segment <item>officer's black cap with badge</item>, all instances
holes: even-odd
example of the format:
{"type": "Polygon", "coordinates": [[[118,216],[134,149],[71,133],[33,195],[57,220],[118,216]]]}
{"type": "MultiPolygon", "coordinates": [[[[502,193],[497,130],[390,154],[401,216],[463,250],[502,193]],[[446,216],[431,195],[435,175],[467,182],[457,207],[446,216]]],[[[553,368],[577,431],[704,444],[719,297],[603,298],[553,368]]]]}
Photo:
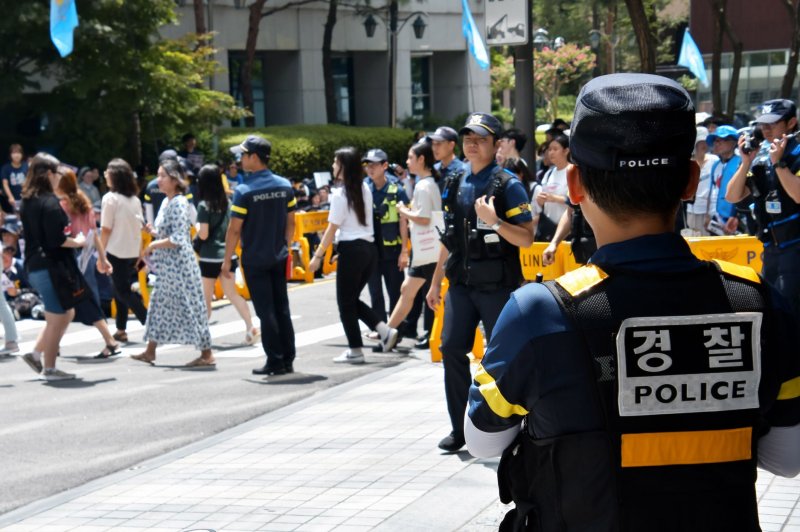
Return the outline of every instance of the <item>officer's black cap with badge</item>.
{"type": "Polygon", "coordinates": [[[454,142],[458,140],[458,133],[452,128],[446,126],[442,126],[437,128],[433,134],[431,134],[429,138],[434,141],[454,141],[454,142]]]}
{"type": "Polygon", "coordinates": [[[795,104],[791,100],[781,99],[774,99],[767,101],[760,105],[757,111],[757,115],[755,121],[757,123],[762,123],[771,124],[781,120],[787,120],[797,116],[797,109],[795,104]]]}
{"type": "Polygon", "coordinates": [[[388,161],[388,157],[385,151],[381,149],[369,149],[362,159],[362,162],[373,162],[377,163],[384,162],[388,161]]]}
{"type": "Polygon", "coordinates": [[[471,114],[467,119],[465,124],[458,133],[462,135],[472,132],[484,137],[492,134],[496,140],[502,131],[502,125],[500,121],[491,114],[477,112],[471,114]]]}
{"type": "Polygon", "coordinates": [[[264,158],[268,159],[271,154],[271,143],[266,139],[257,135],[249,135],[240,145],[229,148],[231,152],[236,155],[249,154],[257,154],[264,158]]]}
{"type": "Polygon", "coordinates": [[[667,167],[676,167],[690,159],[696,138],[695,111],[691,98],[684,88],[671,79],[649,74],[625,73],[596,77],[584,86],[578,97],[570,135],[570,151],[573,159],[578,165],[600,170],[620,172],[638,172],[667,167]]]}

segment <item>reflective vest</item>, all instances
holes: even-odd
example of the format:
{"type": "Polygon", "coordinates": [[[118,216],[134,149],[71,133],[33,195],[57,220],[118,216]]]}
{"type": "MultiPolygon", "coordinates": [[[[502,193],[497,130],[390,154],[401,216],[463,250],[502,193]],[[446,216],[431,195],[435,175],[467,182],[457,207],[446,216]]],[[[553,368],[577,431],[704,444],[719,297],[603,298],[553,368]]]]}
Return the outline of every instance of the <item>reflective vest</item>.
{"type": "Polygon", "coordinates": [[[400,235],[399,222],[399,214],[397,210],[398,194],[399,188],[398,184],[390,182],[385,196],[382,203],[379,207],[381,237],[384,248],[398,246],[402,244],[402,239],[400,235]]]}
{"type": "Polygon", "coordinates": [[[777,397],[779,385],[760,378],[775,367],[761,361],[761,349],[769,350],[769,321],[761,325],[765,308],[769,308],[766,290],[753,270],[729,263],[703,263],[695,270],[678,274],[604,271],[594,265],[587,265],[546,284],[584,340],[588,374],[595,376],[595,405],[586,405],[602,413],[603,421],[598,430],[539,440],[528,416],[523,431],[504,453],[498,471],[501,501],[517,505],[506,517],[499,530],[562,531],[760,531],[755,490],[757,441],[763,433],[758,400],[777,397]]]}

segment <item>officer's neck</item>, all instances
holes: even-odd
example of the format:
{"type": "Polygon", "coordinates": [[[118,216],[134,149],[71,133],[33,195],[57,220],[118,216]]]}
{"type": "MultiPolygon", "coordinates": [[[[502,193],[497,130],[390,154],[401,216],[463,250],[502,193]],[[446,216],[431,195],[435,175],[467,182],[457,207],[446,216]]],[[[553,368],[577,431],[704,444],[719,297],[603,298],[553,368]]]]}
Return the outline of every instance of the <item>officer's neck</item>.
{"type": "Polygon", "coordinates": [[[440,162],[442,166],[442,168],[447,168],[452,162],[455,158],[455,154],[451,153],[445,157],[440,160],[440,162]]]}
{"type": "Polygon", "coordinates": [[[376,176],[372,178],[372,180],[374,184],[378,189],[382,188],[386,184],[387,180],[385,173],[381,173],[380,175],[376,175],[376,176]]]}
{"type": "Polygon", "coordinates": [[[470,161],[471,165],[472,173],[474,175],[479,173],[491,165],[494,161],[494,159],[489,159],[484,161],[470,161]]]}
{"type": "Polygon", "coordinates": [[[582,202],[581,207],[594,232],[598,247],[609,244],[630,240],[641,236],[661,234],[674,231],[675,216],[649,215],[638,214],[626,218],[622,220],[611,217],[599,209],[596,205],[589,202],[582,202]]]}

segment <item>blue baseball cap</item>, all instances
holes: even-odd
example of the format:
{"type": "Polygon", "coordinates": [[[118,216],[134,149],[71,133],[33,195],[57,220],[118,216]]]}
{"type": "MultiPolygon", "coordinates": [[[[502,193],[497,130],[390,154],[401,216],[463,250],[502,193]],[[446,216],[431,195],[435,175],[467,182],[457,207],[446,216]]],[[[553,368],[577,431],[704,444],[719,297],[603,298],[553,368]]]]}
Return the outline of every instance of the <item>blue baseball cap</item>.
{"type": "Polygon", "coordinates": [[[706,139],[707,144],[711,147],[713,146],[714,142],[717,138],[724,139],[729,139],[737,141],[739,137],[739,132],[733,127],[729,125],[721,125],[723,126],[718,126],[714,133],[709,134],[706,139]]]}

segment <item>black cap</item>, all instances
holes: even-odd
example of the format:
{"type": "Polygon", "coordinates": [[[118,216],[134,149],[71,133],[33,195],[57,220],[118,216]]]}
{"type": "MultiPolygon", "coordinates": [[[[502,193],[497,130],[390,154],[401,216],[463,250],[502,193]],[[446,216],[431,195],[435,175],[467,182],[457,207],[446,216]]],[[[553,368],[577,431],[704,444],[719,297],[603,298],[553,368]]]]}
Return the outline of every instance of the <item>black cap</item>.
{"type": "Polygon", "coordinates": [[[464,125],[458,133],[462,135],[470,132],[474,132],[481,136],[493,135],[496,139],[502,131],[502,125],[498,119],[492,115],[487,113],[472,113],[467,119],[464,125]]]}
{"type": "Polygon", "coordinates": [[[271,154],[271,143],[262,137],[255,135],[249,135],[240,145],[230,148],[230,151],[235,154],[254,153],[259,155],[264,158],[269,158],[271,154]]]}
{"type": "Polygon", "coordinates": [[[775,99],[764,102],[758,109],[755,122],[771,124],[781,120],[788,120],[793,117],[797,117],[797,110],[795,104],[791,100],[781,99],[775,99]]]}
{"type": "Polygon", "coordinates": [[[178,155],[175,150],[170,148],[165,150],[160,154],[158,159],[160,163],[166,160],[171,160],[178,161],[178,155]]]}
{"type": "Polygon", "coordinates": [[[694,105],[686,90],[673,80],[656,75],[627,73],[602,76],[593,79],[583,87],[578,97],[571,128],[570,149],[572,157],[578,164],[600,170],[651,170],[655,168],[674,166],[690,158],[694,148],[696,134],[694,105]]]}
{"type": "Polygon", "coordinates": [[[384,162],[388,161],[388,156],[382,149],[369,149],[362,159],[362,162],[384,162]]]}
{"type": "Polygon", "coordinates": [[[443,127],[438,127],[435,131],[429,138],[434,141],[458,141],[458,133],[452,128],[445,126],[441,126],[443,127]]]}

